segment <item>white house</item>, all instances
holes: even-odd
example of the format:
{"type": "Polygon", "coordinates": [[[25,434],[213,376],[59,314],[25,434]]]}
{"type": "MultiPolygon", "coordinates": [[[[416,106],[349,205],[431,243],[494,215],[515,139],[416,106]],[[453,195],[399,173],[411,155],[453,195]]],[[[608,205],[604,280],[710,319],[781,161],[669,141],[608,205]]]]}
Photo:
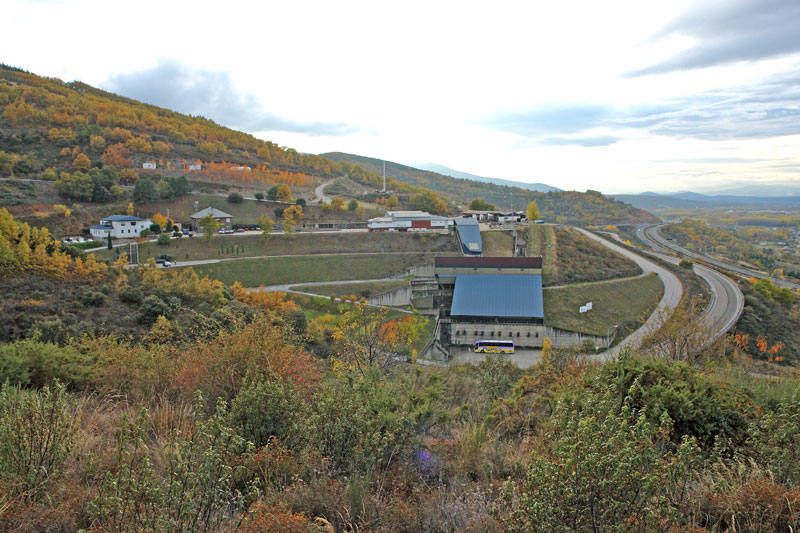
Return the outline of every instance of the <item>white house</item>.
{"type": "Polygon", "coordinates": [[[112,216],[101,219],[99,225],[91,226],[90,231],[93,237],[99,240],[106,239],[109,234],[114,238],[130,238],[139,237],[142,230],[148,229],[152,223],[150,219],[142,219],[134,216],[122,215],[112,215],[112,216]]]}
{"type": "Polygon", "coordinates": [[[157,167],[157,165],[154,160],[153,162],[152,160],[142,164],[142,168],[147,169],[156,169],[157,167]]]}
{"type": "Polygon", "coordinates": [[[188,170],[191,171],[198,171],[202,170],[202,164],[198,163],[196,163],[188,165],[188,170]]]}

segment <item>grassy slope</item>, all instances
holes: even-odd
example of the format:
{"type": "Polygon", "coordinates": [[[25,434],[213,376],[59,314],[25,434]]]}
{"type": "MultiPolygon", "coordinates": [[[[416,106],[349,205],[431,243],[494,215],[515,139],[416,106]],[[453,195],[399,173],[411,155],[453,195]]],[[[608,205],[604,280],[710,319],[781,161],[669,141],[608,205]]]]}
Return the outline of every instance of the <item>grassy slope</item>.
{"type": "Polygon", "coordinates": [[[300,285],[293,288],[297,290],[326,296],[335,295],[339,296],[346,295],[354,295],[360,297],[369,297],[391,291],[400,287],[406,286],[409,282],[405,280],[399,280],[395,281],[373,282],[333,285],[316,285],[312,286],[304,285],[300,285]]]}
{"type": "Polygon", "coordinates": [[[655,307],[663,294],[663,286],[657,275],[652,274],[639,278],[567,287],[544,289],[544,311],[546,324],[557,328],[597,335],[606,335],[610,327],[617,325],[626,325],[627,330],[635,329],[634,324],[643,322],[655,307]],[[586,313],[579,313],[579,307],[591,301],[594,308],[586,313]]]}
{"type": "Polygon", "coordinates": [[[261,285],[361,279],[377,279],[401,273],[413,265],[433,262],[434,254],[395,254],[387,255],[375,254],[373,255],[346,255],[291,257],[280,257],[229,261],[193,267],[197,272],[228,284],[238,281],[246,287],[256,287],[261,285]]]}
{"type": "MultiPolygon", "coordinates": [[[[211,241],[201,238],[191,238],[173,239],[169,246],[161,246],[151,242],[139,245],[140,258],[155,257],[161,254],[169,254],[179,261],[192,260],[303,254],[366,252],[405,252],[438,253],[449,255],[457,253],[455,242],[451,236],[428,235],[397,233],[299,233],[291,237],[284,235],[272,235],[267,241],[260,235],[243,235],[215,236],[211,241]]],[[[104,250],[98,254],[102,257],[113,257],[108,251],[104,250]]]]}
{"type": "Polygon", "coordinates": [[[642,273],[641,269],[632,261],[611,251],[600,244],[590,240],[572,229],[546,225],[531,225],[529,229],[528,256],[542,255],[543,259],[543,285],[548,286],[606,280],[634,276],[642,273]]]}
{"type": "Polygon", "coordinates": [[[484,256],[491,257],[508,257],[512,256],[513,238],[510,233],[498,231],[492,231],[488,232],[483,232],[481,236],[483,244],[483,250],[484,256]]]}

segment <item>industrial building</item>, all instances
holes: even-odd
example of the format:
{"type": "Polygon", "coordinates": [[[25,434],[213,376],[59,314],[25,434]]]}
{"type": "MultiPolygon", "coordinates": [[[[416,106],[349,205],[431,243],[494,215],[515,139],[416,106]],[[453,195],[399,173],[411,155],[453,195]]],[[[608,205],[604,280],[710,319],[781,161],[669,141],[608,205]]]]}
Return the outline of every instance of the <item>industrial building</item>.
{"type": "Polygon", "coordinates": [[[603,344],[604,338],[554,328],[545,324],[542,279],[542,257],[490,257],[462,256],[462,257],[435,257],[432,281],[424,286],[419,283],[412,285],[411,299],[420,308],[427,308],[438,317],[433,339],[423,351],[422,357],[448,360],[455,354],[471,351],[476,341],[512,341],[516,350],[539,350],[548,337],[554,347],[574,346],[589,342],[593,345],[603,344]]]}
{"type": "Polygon", "coordinates": [[[439,341],[444,345],[460,345],[471,346],[475,341],[485,339],[497,339],[512,340],[520,347],[541,347],[544,336],[543,322],[542,267],[542,257],[436,257],[434,273],[440,292],[435,301],[439,310],[439,341]]]}
{"type": "Polygon", "coordinates": [[[369,231],[395,231],[406,232],[425,231],[448,232],[452,224],[452,219],[420,211],[387,211],[385,215],[381,217],[371,219],[367,222],[369,231]]]}
{"type": "Polygon", "coordinates": [[[482,241],[480,233],[480,228],[477,220],[473,218],[455,218],[454,223],[457,237],[462,253],[466,256],[478,256],[482,255],[482,241]]]}

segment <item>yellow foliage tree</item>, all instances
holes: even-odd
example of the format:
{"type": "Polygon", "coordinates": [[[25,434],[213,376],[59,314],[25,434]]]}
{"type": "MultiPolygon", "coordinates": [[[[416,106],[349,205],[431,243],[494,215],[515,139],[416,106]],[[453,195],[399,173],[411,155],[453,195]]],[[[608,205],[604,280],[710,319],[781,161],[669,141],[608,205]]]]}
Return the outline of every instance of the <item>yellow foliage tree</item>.
{"type": "Polygon", "coordinates": [[[526,211],[527,220],[531,221],[536,220],[542,218],[537,204],[534,200],[528,204],[526,211]]]}
{"type": "Polygon", "coordinates": [[[91,162],[89,158],[84,153],[79,153],[74,159],[72,164],[75,169],[83,171],[87,171],[91,166],[91,162]]]}

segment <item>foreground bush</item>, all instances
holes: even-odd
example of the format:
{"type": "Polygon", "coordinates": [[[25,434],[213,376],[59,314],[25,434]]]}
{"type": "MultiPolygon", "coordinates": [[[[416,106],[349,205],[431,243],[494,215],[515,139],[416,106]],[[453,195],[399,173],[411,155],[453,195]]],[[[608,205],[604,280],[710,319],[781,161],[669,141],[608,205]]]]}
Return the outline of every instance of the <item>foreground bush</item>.
{"type": "Polygon", "coordinates": [[[572,401],[562,400],[557,405],[541,441],[542,449],[534,454],[523,481],[517,484],[510,483],[506,485],[505,500],[511,511],[502,519],[508,531],[650,531],[667,529],[669,524],[677,524],[692,470],[698,464],[699,450],[693,438],[685,437],[676,449],[671,443],[671,422],[665,412],[657,425],[649,422],[645,414],[632,408],[629,397],[621,401],[611,393],[572,401]]]}

